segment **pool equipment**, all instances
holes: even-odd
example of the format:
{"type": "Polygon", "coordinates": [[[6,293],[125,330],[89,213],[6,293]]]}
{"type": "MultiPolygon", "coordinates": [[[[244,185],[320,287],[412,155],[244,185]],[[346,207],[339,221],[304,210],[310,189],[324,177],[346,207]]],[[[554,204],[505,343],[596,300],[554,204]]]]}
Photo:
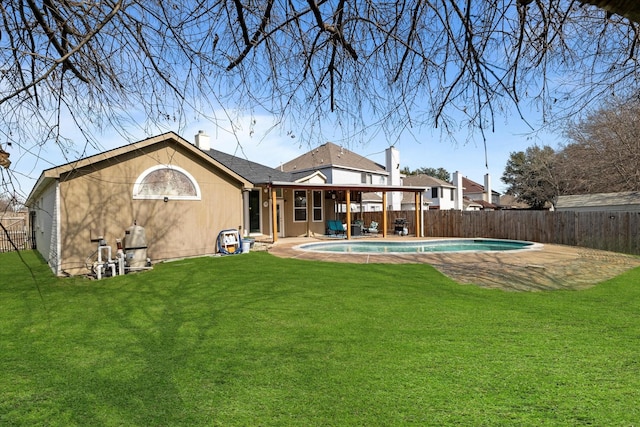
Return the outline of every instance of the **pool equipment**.
{"type": "Polygon", "coordinates": [[[102,236],[93,241],[98,243],[97,251],[88,257],[87,261],[97,255],[97,260],[93,262],[89,267],[88,261],[87,266],[95,276],[98,279],[120,275],[133,271],[151,269],[151,261],[147,256],[147,245],[144,227],[138,226],[134,221],[134,225],[126,229],[124,239],[116,239],[116,253],[113,257],[112,246],[108,245],[106,239],[102,236]]]}
{"type": "Polygon", "coordinates": [[[124,252],[126,256],[127,265],[130,270],[143,269],[147,268],[150,261],[147,256],[147,247],[146,235],[144,227],[137,225],[134,220],[134,224],[125,230],[124,245],[124,252]]]}
{"type": "Polygon", "coordinates": [[[98,280],[104,276],[107,277],[124,274],[125,268],[125,262],[120,239],[116,239],[118,250],[117,250],[115,259],[112,259],[112,249],[103,237],[98,238],[97,261],[94,262],[92,266],[92,270],[98,280]]]}

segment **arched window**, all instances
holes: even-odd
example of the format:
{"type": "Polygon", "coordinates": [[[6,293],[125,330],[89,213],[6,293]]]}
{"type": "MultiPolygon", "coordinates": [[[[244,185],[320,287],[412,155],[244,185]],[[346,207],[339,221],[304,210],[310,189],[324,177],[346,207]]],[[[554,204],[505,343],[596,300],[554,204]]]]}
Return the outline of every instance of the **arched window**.
{"type": "Polygon", "coordinates": [[[133,190],[133,199],[162,199],[166,197],[176,200],[200,200],[201,196],[200,189],[194,177],[185,170],[179,167],[171,165],[158,165],[144,171],[135,182],[133,190]]]}

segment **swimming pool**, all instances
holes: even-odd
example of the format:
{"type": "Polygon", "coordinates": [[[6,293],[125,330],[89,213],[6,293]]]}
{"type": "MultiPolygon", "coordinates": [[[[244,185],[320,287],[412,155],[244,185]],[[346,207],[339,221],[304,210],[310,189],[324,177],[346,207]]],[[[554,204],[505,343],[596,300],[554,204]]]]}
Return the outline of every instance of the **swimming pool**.
{"type": "Polygon", "coordinates": [[[345,241],[312,243],[296,246],[295,249],[306,251],[334,253],[358,253],[377,254],[400,253],[427,253],[480,251],[485,252],[496,251],[505,252],[537,248],[542,245],[531,242],[510,240],[476,238],[474,239],[453,239],[431,240],[385,241],[345,241]]]}

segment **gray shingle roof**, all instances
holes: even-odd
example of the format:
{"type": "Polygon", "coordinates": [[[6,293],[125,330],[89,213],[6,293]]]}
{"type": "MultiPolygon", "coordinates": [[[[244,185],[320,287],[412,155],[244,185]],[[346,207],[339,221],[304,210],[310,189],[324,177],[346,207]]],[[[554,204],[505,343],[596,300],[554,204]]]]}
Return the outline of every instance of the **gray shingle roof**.
{"type": "Polygon", "coordinates": [[[422,174],[417,175],[409,175],[403,178],[403,184],[406,185],[425,186],[432,187],[455,188],[455,186],[450,183],[428,175],[422,174]]]}
{"type": "Polygon", "coordinates": [[[632,191],[630,192],[602,193],[579,195],[575,195],[559,196],[557,200],[556,207],[565,209],[569,208],[588,207],[620,206],[627,205],[640,205],[640,192],[636,191],[632,191]]]}
{"type": "Polygon", "coordinates": [[[273,181],[282,181],[289,182],[293,181],[292,174],[287,172],[283,172],[278,169],[273,168],[233,155],[212,149],[205,152],[215,160],[227,167],[254,184],[258,184],[267,183],[273,181]]]}
{"type": "Polygon", "coordinates": [[[313,170],[330,166],[370,171],[385,172],[385,167],[362,156],[330,142],[328,142],[282,165],[283,171],[294,172],[313,170]]]}

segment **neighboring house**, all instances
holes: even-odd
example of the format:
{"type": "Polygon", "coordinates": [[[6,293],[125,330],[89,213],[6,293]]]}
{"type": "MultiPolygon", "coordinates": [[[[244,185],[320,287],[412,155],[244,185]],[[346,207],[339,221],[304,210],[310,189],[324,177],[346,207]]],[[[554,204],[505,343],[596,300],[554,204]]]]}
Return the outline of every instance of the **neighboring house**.
{"type": "MultiPolygon", "coordinates": [[[[497,204],[499,200],[499,193],[489,190],[491,197],[491,201],[487,201],[487,192],[485,188],[490,188],[490,179],[488,173],[485,177],[485,187],[461,175],[460,172],[453,172],[453,182],[451,183],[424,174],[404,176],[403,180],[403,184],[407,185],[422,186],[428,187],[423,197],[424,203],[429,205],[427,209],[436,210],[492,210],[497,208],[497,204]]],[[[405,194],[403,202],[403,209],[410,210],[415,208],[415,201],[411,200],[410,195],[405,194]]]]}
{"type": "Polygon", "coordinates": [[[494,206],[482,200],[473,201],[465,197],[463,199],[463,206],[465,211],[472,211],[489,210],[493,210],[494,206]]]}
{"type": "Polygon", "coordinates": [[[530,209],[530,206],[526,203],[517,201],[516,197],[512,195],[501,195],[499,201],[499,205],[501,210],[514,209],[530,209]]]}
{"type": "Polygon", "coordinates": [[[333,143],[328,142],[281,165],[280,169],[284,172],[290,172],[294,178],[306,176],[311,173],[320,172],[326,177],[329,183],[370,184],[387,185],[389,175],[384,166],[333,143]]]}
{"type": "MultiPolygon", "coordinates": [[[[403,193],[403,197],[401,205],[401,211],[415,211],[416,206],[416,202],[414,194],[408,193],[403,193]]],[[[423,194],[421,198],[422,202],[422,210],[427,210],[432,209],[430,206],[432,202],[427,195],[430,194],[430,189],[427,188],[423,194]]],[[[411,184],[405,184],[408,185],[413,185],[411,184]]]]}
{"type": "Polygon", "coordinates": [[[500,203],[500,194],[497,192],[492,190],[490,178],[489,174],[485,174],[484,181],[485,181],[484,186],[465,177],[462,177],[463,197],[482,206],[481,209],[488,210],[496,209],[500,203]],[[487,197],[489,193],[491,197],[487,197]]]}
{"type": "MultiPolygon", "coordinates": [[[[408,175],[403,178],[403,184],[415,186],[423,186],[427,188],[423,196],[423,203],[428,206],[428,209],[447,210],[456,209],[455,195],[456,197],[455,186],[450,183],[428,175],[422,174],[416,175],[408,175]]],[[[403,204],[403,208],[409,210],[415,208],[415,201],[411,199],[410,195],[406,195],[403,204]]]]}
{"type": "MultiPolygon", "coordinates": [[[[145,228],[149,256],[153,261],[210,254],[215,253],[215,243],[218,233],[225,229],[239,229],[243,235],[270,236],[274,241],[279,237],[321,235],[326,232],[326,220],[334,219],[340,206],[361,203],[377,204],[382,209],[381,201],[394,192],[420,194],[425,188],[386,184],[389,174],[378,164],[362,164],[357,168],[334,159],[335,168],[292,167],[292,172],[272,168],[244,159],[211,149],[209,137],[201,131],[196,136],[194,145],[172,132],[167,133],[43,171],[27,200],[37,249],[47,261],[55,273],[75,275],[87,272],[85,262],[97,249],[96,239],[103,238],[115,249],[115,240],[123,237],[126,229],[134,223],[145,228]],[[330,180],[341,174],[346,176],[359,173],[360,181],[335,184],[330,180]]],[[[340,157],[358,159],[340,149],[340,157]]]]}
{"type": "Polygon", "coordinates": [[[635,191],[630,192],[604,193],[577,195],[559,196],[554,210],[561,211],[597,211],[620,212],[635,212],[640,211],[640,192],[635,191]]]}
{"type": "MultiPolygon", "coordinates": [[[[296,158],[281,165],[280,170],[291,173],[294,178],[307,176],[313,173],[321,173],[327,184],[349,184],[376,185],[380,186],[391,185],[391,175],[384,166],[331,142],[328,142],[296,158]]],[[[364,193],[352,206],[352,212],[382,211],[382,199],[378,193],[364,193]]],[[[344,195],[342,193],[334,195],[342,204],[338,206],[338,210],[342,212],[346,209],[344,202],[344,195]]]]}
{"type": "MultiPolygon", "coordinates": [[[[524,202],[517,201],[517,197],[510,195],[501,195],[500,198],[499,209],[504,210],[527,210],[532,209],[530,205],[524,202]]],[[[551,202],[545,202],[542,210],[554,211],[555,209],[551,202]]]]}

